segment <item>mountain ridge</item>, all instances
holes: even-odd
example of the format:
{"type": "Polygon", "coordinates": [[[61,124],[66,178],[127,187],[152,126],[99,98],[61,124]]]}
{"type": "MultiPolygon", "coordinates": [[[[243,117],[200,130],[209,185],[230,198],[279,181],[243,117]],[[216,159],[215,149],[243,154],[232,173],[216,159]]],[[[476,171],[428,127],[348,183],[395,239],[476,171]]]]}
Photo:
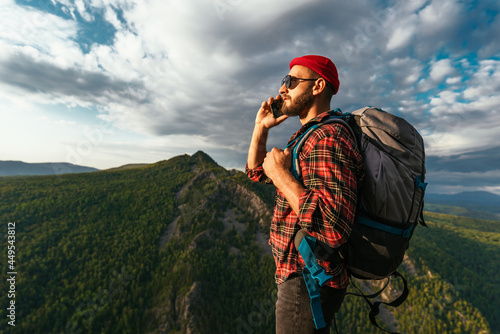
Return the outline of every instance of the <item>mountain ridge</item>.
{"type": "Polygon", "coordinates": [[[63,174],[86,173],[98,171],[97,168],[82,166],[64,162],[56,163],[46,162],[48,163],[28,163],[21,161],[7,160],[5,161],[0,161],[0,176],[11,176],[34,175],[59,175],[63,174]]]}
{"type": "Polygon", "coordinates": [[[440,198],[451,201],[456,200],[467,201],[472,203],[479,204],[483,203],[487,204],[496,205],[500,205],[500,195],[491,192],[483,191],[465,191],[460,193],[450,194],[446,194],[428,193],[425,197],[440,198]]]}
{"type": "Polygon", "coordinates": [[[442,194],[426,193],[425,198],[425,209],[432,211],[440,212],[444,213],[453,212],[457,214],[462,214],[473,217],[477,214],[482,215],[482,212],[490,215],[484,215],[484,219],[500,219],[500,196],[490,192],[482,191],[475,191],[471,192],[463,192],[455,194],[442,194]],[[458,209],[452,209],[445,207],[438,207],[438,205],[455,207],[458,209]]]}

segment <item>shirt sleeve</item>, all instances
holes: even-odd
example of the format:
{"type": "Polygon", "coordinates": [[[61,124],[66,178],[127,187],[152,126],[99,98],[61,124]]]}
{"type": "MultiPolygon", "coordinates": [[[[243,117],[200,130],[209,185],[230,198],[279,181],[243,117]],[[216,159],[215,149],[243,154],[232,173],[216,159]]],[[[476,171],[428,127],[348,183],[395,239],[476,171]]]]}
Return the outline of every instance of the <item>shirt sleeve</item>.
{"type": "Polygon", "coordinates": [[[252,181],[260,183],[268,184],[272,184],[272,180],[269,178],[267,176],[264,172],[262,165],[259,166],[253,169],[249,169],[248,166],[248,162],[245,167],[245,171],[247,175],[252,181]]]}
{"type": "Polygon", "coordinates": [[[347,129],[340,125],[325,125],[314,132],[304,145],[299,157],[303,178],[303,182],[306,188],[301,195],[299,201],[300,208],[298,217],[301,227],[311,233],[311,235],[333,247],[338,247],[346,241],[350,234],[355,215],[358,183],[357,170],[361,157],[347,129]]]}

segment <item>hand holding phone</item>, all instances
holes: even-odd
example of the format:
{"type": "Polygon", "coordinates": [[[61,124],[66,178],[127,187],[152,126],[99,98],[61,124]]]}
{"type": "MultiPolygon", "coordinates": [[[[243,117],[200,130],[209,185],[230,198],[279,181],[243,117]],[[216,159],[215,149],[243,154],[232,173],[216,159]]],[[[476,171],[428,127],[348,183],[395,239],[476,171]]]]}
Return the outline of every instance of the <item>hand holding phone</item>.
{"type": "Polygon", "coordinates": [[[283,104],[283,100],[281,99],[275,99],[271,105],[270,105],[274,118],[277,118],[283,115],[282,111],[281,109],[283,104]]]}

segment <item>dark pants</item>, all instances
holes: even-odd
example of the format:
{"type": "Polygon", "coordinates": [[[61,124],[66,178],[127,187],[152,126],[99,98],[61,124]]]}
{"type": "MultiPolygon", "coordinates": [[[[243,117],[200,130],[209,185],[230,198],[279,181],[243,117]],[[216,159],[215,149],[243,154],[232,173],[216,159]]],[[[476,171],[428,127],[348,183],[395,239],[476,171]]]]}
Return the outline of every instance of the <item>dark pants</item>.
{"type": "Polygon", "coordinates": [[[310,305],[310,298],[302,275],[287,280],[287,281],[278,285],[278,298],[276,304],[276,334],[287,334],[330,333],[330,328],[334,315],[340,308],[346,293],[346,289],[336,289],[328,287],[320,287],[321,301],[324,318],[327,326],[319,330],[316,330],[310,305]]]}

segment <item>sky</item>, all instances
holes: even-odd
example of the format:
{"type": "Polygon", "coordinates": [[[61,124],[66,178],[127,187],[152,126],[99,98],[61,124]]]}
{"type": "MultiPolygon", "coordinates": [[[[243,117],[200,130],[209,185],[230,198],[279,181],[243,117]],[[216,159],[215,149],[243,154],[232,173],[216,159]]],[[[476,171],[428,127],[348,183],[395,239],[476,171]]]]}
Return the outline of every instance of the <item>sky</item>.
{"type": "MultiPolygon", "coordinates": [[[[338,67],[341,88],[330,106],[348,112],[367,105],[379,107],[406,119],[422,134],[425,143],[428,192],[447,193],[482,190],[500,194],[500,38],[499,1],[403,0],[384,1],[362,0],[345,1],[305,0],[250,1],[236,0],[183,1],[163,0],[136,1],[130,0],[0,0],[0,160],[20,160],[26,162],[64,162],[104,169],[131,163],[151,163],[202,150],[208,154],[220,165],[229,169],[243,169],[257,111],[264,100],[277,94],[281,80],[288,72],[290,59],[307,54],[328,56],[338,67]]],[[[284,147],[288,139],[301,125],[295,117],[271,130],[267,148],[284,147]]]]}

